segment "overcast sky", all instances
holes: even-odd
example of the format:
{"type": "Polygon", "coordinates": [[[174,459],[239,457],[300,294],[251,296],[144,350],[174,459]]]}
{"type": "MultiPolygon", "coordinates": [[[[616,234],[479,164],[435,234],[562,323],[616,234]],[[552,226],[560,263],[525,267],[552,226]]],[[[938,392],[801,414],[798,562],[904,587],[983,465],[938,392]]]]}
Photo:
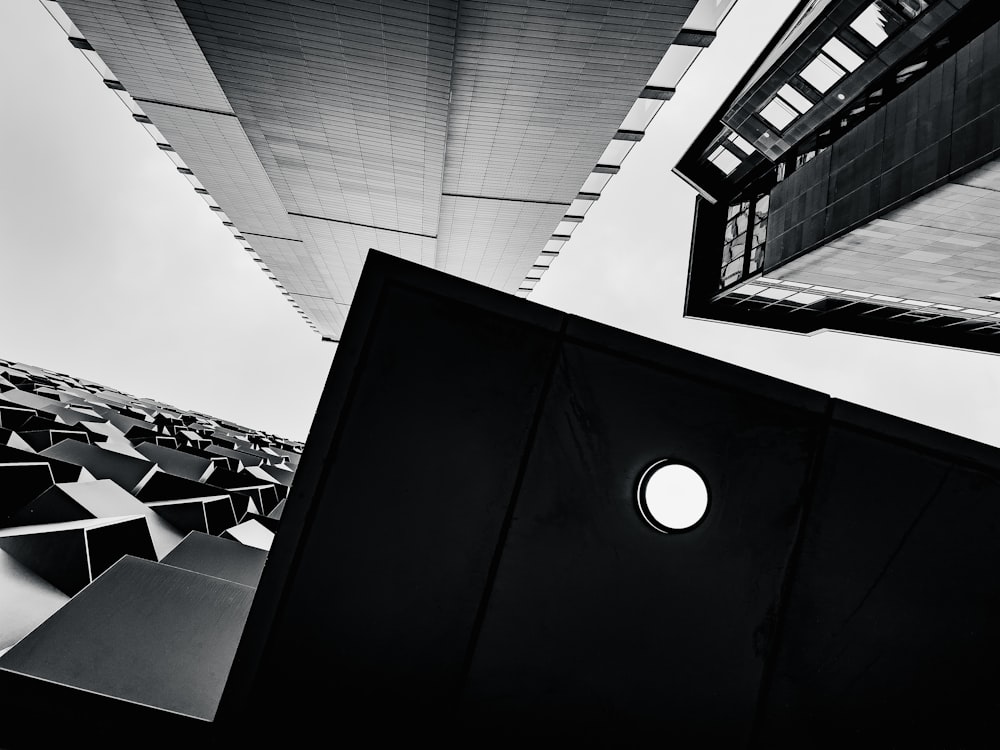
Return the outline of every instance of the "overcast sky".
{"type": "MultiPolygon", "coordinates": [[[[293,438],[304,439],[335,350],[303,322],[76,50],[36,0],[1,0],[0,19],[6,42],[0,48],[0,103],[0,356],[49,368],[293,438]]],[[[803,336],[687,319],[681,317],[695,193],[669,171],[791,8],[795,0],[739,0],[712,45],[701,56],[656,118],[532,296],[533,300],[821,390],[843,398],[1000,446],[1000,356],[834,333],[803,336]]]]}

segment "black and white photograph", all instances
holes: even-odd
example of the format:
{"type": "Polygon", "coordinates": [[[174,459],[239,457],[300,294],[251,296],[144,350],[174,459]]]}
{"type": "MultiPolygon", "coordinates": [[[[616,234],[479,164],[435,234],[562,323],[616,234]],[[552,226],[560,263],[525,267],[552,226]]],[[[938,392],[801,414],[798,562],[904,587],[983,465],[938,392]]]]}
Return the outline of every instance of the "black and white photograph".
{"type": "Polygon", "coordinates": [[[3,0],[0,4],[0,734],[0,748],[387,747],[427,743],[430,747],[988,748],[1000,737],[1000,215],[1000,4],[994,0],[3,0]]]}

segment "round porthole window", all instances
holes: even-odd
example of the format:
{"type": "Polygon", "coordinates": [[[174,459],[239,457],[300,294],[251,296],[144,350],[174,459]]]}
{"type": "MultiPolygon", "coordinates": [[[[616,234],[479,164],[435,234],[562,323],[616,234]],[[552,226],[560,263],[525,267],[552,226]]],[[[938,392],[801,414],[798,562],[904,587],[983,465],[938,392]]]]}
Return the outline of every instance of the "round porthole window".
{"type": "Polygon", "coordinates": [[[699,473],[688,465],[665,458],[654,463],[646,469],[640,479],[638,487],[638,507],[643,518],[655,529],[664,533],[680,532],[689,530],[698,524],[706,515],[709,504],[709,494],[707,485],[699,473]]]}

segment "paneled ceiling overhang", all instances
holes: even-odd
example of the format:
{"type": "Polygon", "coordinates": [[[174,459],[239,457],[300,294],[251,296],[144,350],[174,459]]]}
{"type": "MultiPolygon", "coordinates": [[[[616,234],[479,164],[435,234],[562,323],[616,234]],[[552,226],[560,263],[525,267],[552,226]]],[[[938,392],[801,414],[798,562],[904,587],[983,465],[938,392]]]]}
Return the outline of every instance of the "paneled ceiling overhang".
{"type": "Polygon", "coordinates": [[[710,43],[734,0],[522,1],[445,0],[320,3],[292,0],[42,0],[113,89],[309,324],[326,337],[338,339],[367,250],[372,247],[526,296],[644,130],[700,49],[710,43]],[[663,57],[682,30],[673,60],[663,57]]]}

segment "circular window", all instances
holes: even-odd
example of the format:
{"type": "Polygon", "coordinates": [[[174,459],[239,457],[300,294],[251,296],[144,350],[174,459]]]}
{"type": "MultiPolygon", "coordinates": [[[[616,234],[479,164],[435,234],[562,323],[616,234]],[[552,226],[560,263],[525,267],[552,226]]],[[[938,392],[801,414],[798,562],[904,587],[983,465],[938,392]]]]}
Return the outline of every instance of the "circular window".
{"type": "Polygon", "coordinates": [[[643,517],[653,528],[665,533],[686,531],[698,524],[707,513],[709,502],[708,487],[699,473],[688,465],[666,459],[654,463],[646,469],[640,480],[638,488],[638,506],[643,517]]]}

